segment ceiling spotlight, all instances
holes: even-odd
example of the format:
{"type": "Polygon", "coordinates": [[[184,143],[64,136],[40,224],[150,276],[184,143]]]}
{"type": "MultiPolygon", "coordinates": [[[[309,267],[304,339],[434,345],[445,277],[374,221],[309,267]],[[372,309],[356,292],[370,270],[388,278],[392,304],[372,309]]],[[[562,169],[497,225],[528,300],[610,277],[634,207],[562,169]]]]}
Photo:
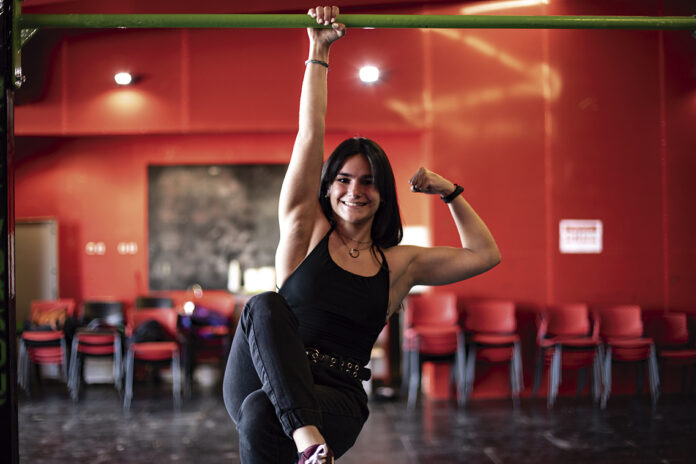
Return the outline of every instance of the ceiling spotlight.
{"type": "Polygon", "coordinates": [[[362,67],[359,72],[359,77],[362,82],[367,83],[373,83],[379,81],[380,71],[377,67],[371,65],[367,65],[362,67]]]}
{"type": "Polygon", "coordinates": [[[130,73],[126,72],[120,72],[116,74],[115,73],[114,78],[115,82],[119,85],[127,85],[131,84],[132,80],[132,76],[130,73]]]}

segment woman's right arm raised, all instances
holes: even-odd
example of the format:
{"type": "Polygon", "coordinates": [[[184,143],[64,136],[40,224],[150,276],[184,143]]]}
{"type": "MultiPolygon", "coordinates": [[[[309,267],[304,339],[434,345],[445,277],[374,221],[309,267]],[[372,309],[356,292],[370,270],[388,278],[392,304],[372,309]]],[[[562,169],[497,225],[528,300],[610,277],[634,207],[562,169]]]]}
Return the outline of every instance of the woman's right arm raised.
{"type": "MultiPolygon", "coordinates": [[[[326,110],[327,104],[327,68],[319,63],[308,61],[302,85],[299,114],[299,126],[288,169],[282,185],[279,201],[279,211],[280,239],[276,255],[276,268],[280,284],[307,254],[312,233],[321,213],[317,197],[319,189],[322,168],[326,110]]],[[[308,59],[328,64],[329,51],[331,44],[345,34],[345,26],[335,22],[339,12],[338,7],[314,7],[307,13],[323,25],[332,25],[331,29],[312,28],[308,29],[310,43],[308,59]]]]}

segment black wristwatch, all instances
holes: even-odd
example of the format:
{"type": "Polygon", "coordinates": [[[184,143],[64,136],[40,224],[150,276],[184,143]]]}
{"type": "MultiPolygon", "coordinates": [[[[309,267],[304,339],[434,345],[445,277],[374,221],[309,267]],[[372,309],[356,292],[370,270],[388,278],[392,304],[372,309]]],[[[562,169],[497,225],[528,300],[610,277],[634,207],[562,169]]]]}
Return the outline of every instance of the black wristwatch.
{"type": "Polygon", "coordinates": [[[464,191],[463,187],[457,184],[454,184],[455,188],[453,192],[446,196],[442,195],[441,194],[441,198],[445,203],[449,203],[452,201],[457,197],[464,191]]]}

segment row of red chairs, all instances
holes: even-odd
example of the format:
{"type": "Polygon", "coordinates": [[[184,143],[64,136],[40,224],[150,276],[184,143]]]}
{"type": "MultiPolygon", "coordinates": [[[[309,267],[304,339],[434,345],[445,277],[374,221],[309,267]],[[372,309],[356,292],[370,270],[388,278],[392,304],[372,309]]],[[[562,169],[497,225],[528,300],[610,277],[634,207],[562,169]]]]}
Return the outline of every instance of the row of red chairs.
{"type": "Polygon", "coordinates": [[[183,311],[183,299],[177,304],[172,297],[138,297],[135,302],[135,310],[124,310],[124,304],[116,301],[88,301],[83,304],[79,315],[75,314],[75,302],[71,299],[32,302],[30,318],[35,324],[22,332],[20,339],[20,354],[18,374],[19,385],[30,395],[30,373],[32,365],[53,364],[60,366],[62,378],[66,383],[73,399],[77,401],[79,396],[83,362],[84,357],[112,357],[114,386],[120,394],[125,379],[124,409],[129,409],[133,393],[134,367],[136,363],[153,363],[170,367],[172,372],[174,404],[180,406],[182,376],[185,393],[190,393],[193,371],[197,360],[206,360],[213,356],[218,360],[223,360],[230,344],[232,332],[232,319],[235,308],[234,296],[230,295],[184,298],[196,307],[202,304],[212,307],[228,320],[230,324],[211,326],[197,324],[181,332],[180,316],[183,311]],[[154,341],[142,338],[147,323],[154,323],[163,336],[154,341]],[[56,319],[61,312],[60,322],[75,320],[82,322],[71,329],[41,323],[56,319]],[[66,331],[73,340],[69,351],[66,342],[66,331]]]}
{"type": "MultiPolygon", "coordinates": [[[[533,394],[538,394],[543,368],[549,368],[548,406],[552,407],[557,397],[563,370],[570,369],[580,370],[580,386],[584,380],[586,370],[592,368],[592,397],[605,408],[612,388],[612,363],[617,362],[640,363],[648,368],[650,390],[653,404],[657,402],[660,390],[658,361],[686,367],[696,366],[696,348],[689,336],[687,315],[683,313],[663,313],[652,320],[647,335],[644,329],[641,308],[635,305],[619,305],[591,308],[586,304],[551,305],[537,315],[536,360],[533,394]]],[[[510,363],[510,386],[513,399],[517,400],[523,387],[521,340],[517,330],[515,302],[505,300],[483,300],[465,303],[465,311],[458,312],[456,295],[449,293],[434,293],[408,296],[406,308],[404,342],[404,387],[408,389],[408,406],[415,407],[420,383],[421,363],[425,361],[453,361],[458,403],[464,406],[473,388],[477,362],[510,363]]],[[[642,391],[642,375],[639,375],[638,390],[642,391]]]]}

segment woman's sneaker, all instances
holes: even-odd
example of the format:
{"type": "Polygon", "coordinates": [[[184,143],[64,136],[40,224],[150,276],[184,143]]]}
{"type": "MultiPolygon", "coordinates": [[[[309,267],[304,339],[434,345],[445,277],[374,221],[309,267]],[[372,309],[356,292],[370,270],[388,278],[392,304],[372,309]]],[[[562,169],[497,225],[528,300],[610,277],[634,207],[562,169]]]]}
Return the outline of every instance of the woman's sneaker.
{"type": "Polygon", "coordinates": [[[326,443],[323,444],[313,445],[305,449],[299,456],[298,464],[334,464],[334,458],[333,453],[326,443]]]}

